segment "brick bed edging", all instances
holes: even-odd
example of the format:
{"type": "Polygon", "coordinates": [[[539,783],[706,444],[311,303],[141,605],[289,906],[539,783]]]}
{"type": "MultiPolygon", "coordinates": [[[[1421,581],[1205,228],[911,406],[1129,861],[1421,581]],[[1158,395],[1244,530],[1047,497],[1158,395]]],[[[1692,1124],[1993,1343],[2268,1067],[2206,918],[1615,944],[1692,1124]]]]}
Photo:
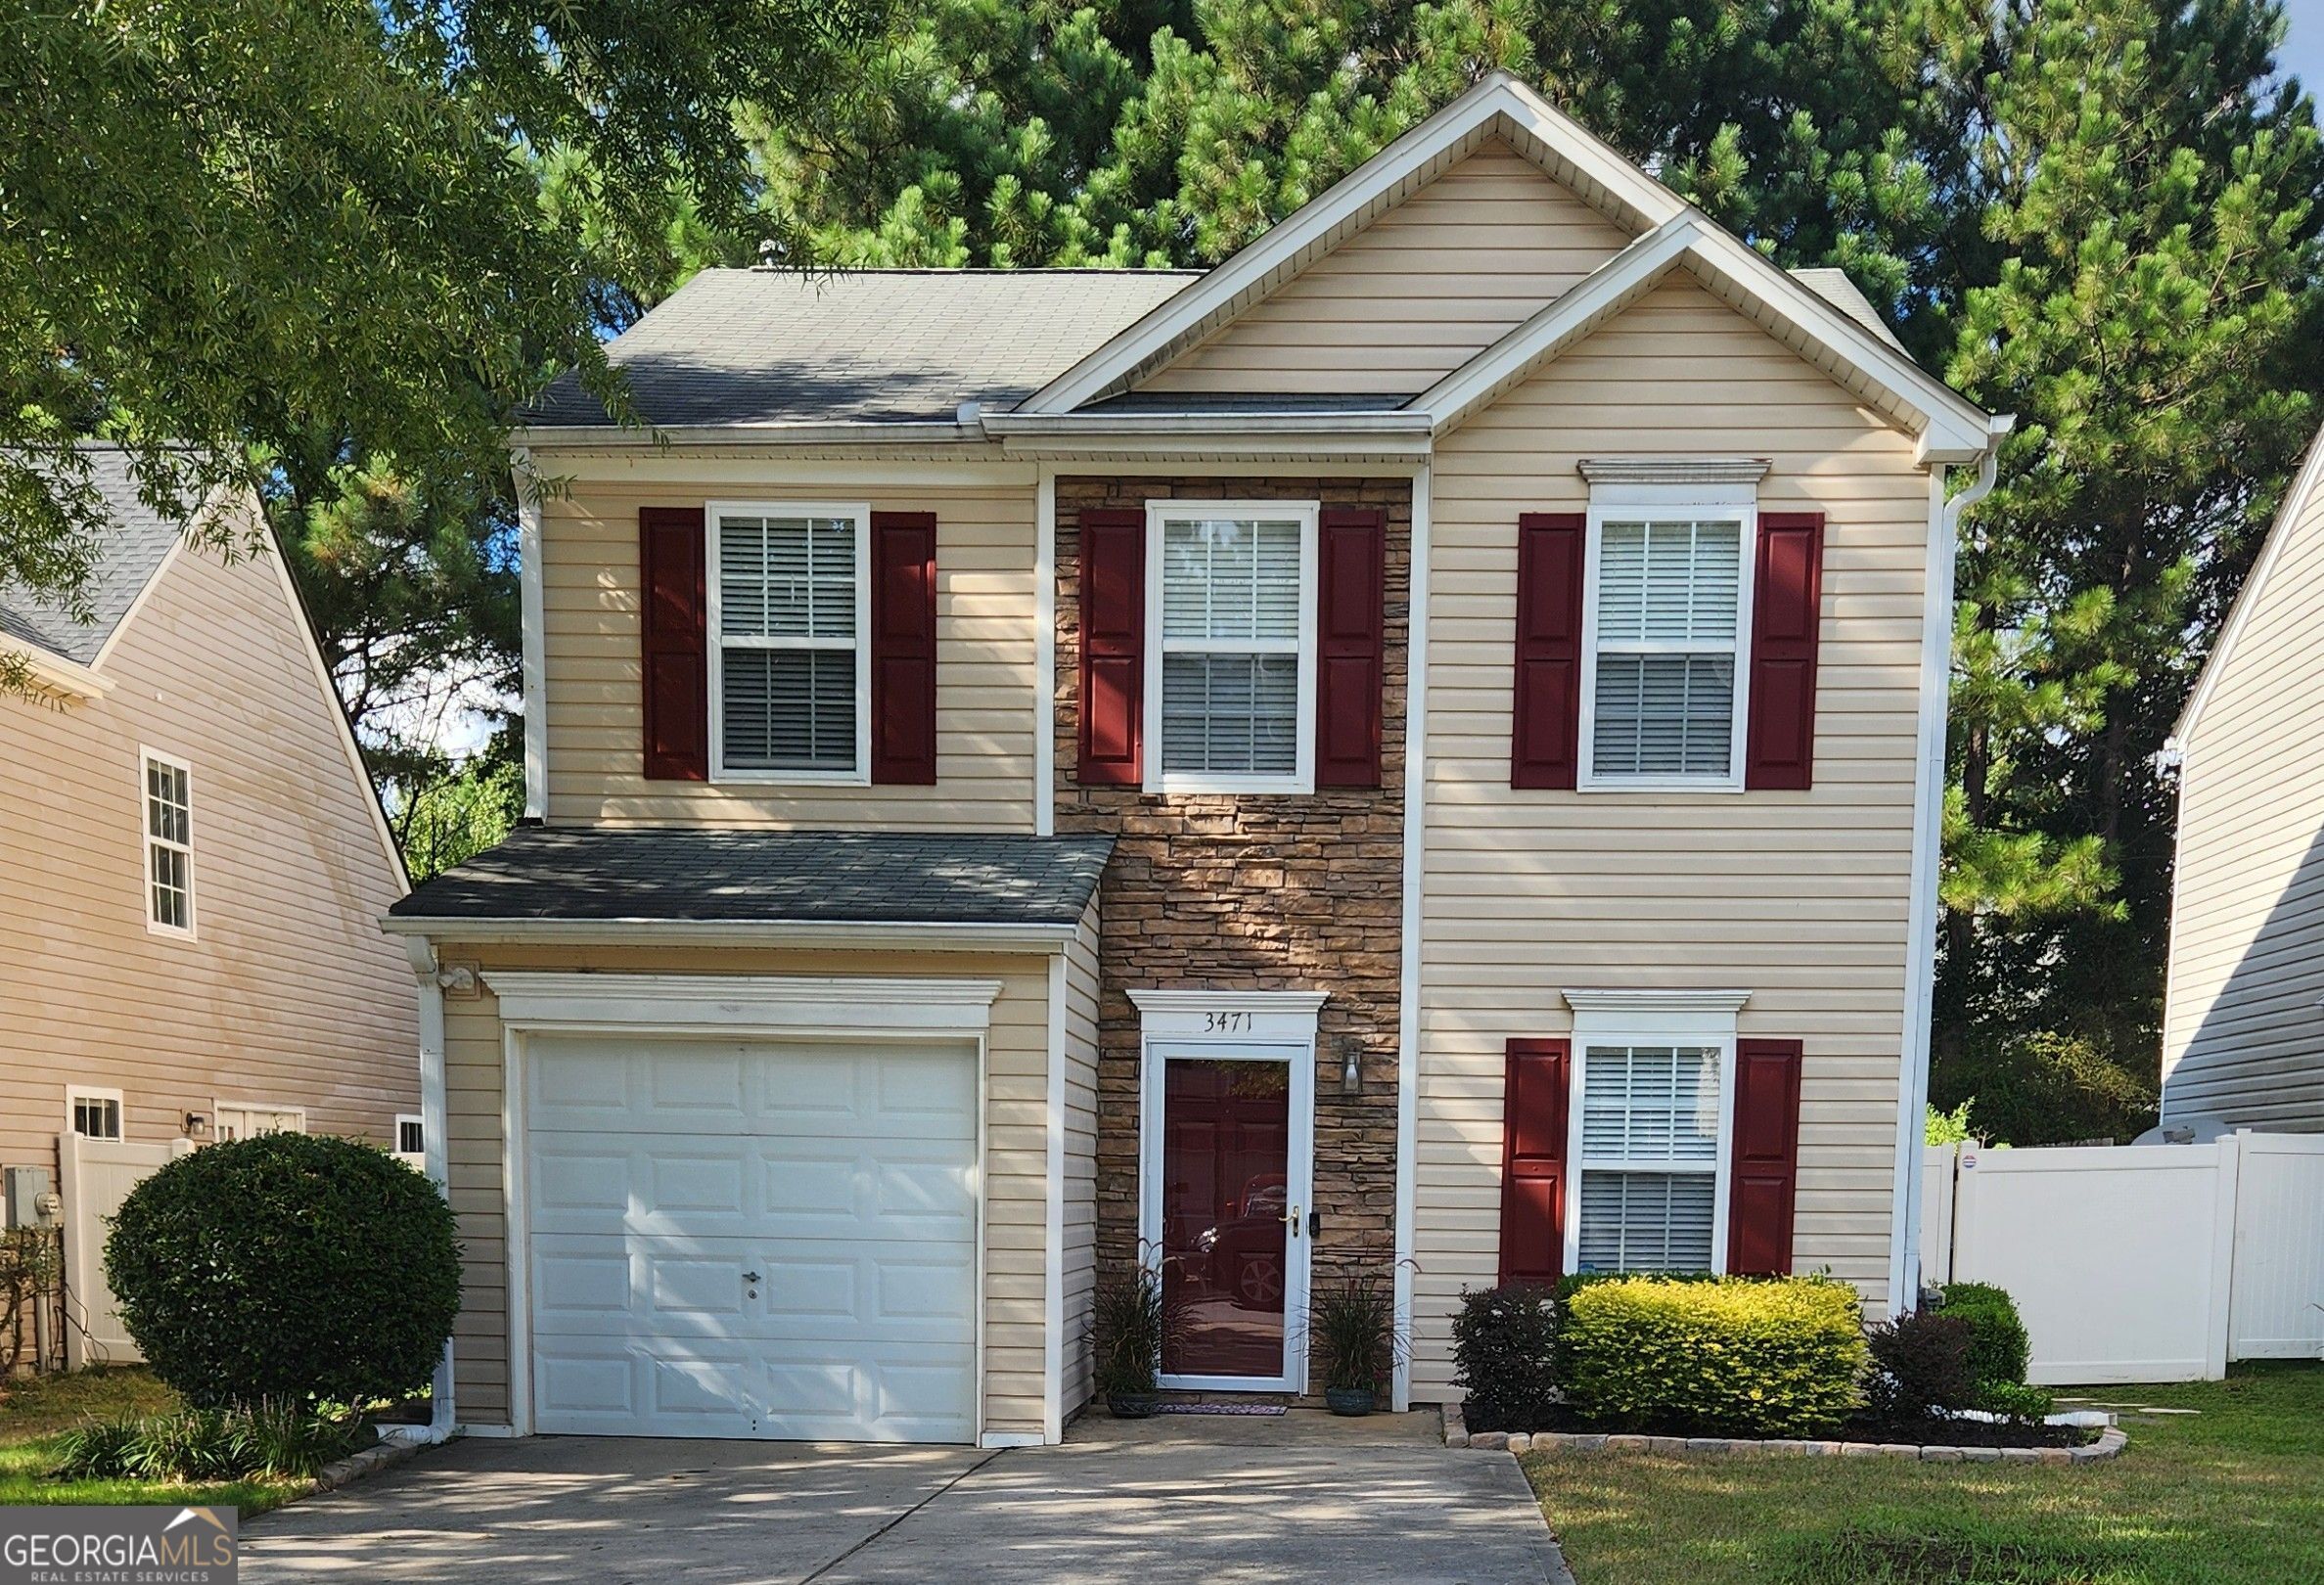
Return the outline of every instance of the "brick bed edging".
{"type": "Polygon", "coordinates": [[[2073,1447],[1968,1447],[1937,1444],[1908,1444],[1805,1440],[1656,1436],[1624,1433],[1523,1432],[1466,1432],[1456,1410],[1445,1411],[1447,1446],[1495,1451],[1642,1452],[1686,1455],[1713,1454],[1810,1457],[1884,1457],[1934,1463],[1996,1463],[2064,1466],[2088,1464],[2116,1458],[2127,1444],[2127,1433],[2118,1426],[2107,1426],[2094,1443],[2073,1447]]]}
{"type": "Polygon", "coordinates": [[[323,1467],[317,1473],[309,1489],[298,1496],[303,1497],[337,1490],[411,1459],[430,1443],[398,1439],[385,1441],[323,1467]]]}

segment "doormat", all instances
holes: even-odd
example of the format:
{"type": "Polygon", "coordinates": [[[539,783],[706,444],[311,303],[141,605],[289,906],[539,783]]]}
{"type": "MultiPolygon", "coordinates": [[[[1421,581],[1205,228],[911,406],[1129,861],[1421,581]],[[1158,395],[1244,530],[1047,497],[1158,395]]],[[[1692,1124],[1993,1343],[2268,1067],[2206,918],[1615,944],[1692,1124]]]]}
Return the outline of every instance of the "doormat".
{"type": "Polygon", "coordinates": [[[1161,1405],[1159,1413],[1165,1415],[1280,1417],[1286,1413],[1286,1406],[1279,1404],[1248,1403],[1171,1403],[1161,1405]]]}

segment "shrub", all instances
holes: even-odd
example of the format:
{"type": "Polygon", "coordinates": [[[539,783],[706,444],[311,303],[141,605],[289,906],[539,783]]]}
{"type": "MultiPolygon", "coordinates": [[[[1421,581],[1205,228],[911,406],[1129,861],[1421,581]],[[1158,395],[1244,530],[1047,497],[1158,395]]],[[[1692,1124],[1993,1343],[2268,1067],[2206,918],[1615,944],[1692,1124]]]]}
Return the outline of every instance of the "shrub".
{"type": "Polygon", "coordinates": [[[433,1184],[378,1149],[348,1139],[277,1133],[206,1147],[175,1159],[138,1184],[123,1200],[106,1248],[106,1270],[121,1318],[157,1375],[198,1409],[298,1404],[326,1398],[355,1405],[411,1392],[430,1382],[459,1306],[459,1268],[452,1214],[433,1184]]]}
{"type": "Polygon", "coordinates": [[[150,1481],[205,1481],[238,1479],[255,1475],[309,1478],[325,1465],[344,1457],[372,1439],[371,1429],[353,1419],[320,1417],[302,1409],[278,1405],[245,1409],[189,1409],[176,1414],[137,1420],[90,1423],[66,1433],[60,1442],[59,1461],[49,1474],[56,1479],[132,1479],[150,1481]]]}
{"type": "Polygon", "coordinates": [[[1672,1283],[1646,1277],[1592,1284],[1575,1291],[1561,1321],[1559,1349],[1567,1399],[1587,1424],[1613,1428],[1761,1436],[1818,1436],[1835,1428],[1863,1403],[1860,1382],[1868,1359],[1856,1291],[1827,1278],[1793,1278],[1672,1283]]]}
{"type": "Polygon", "coordinates": [[[1937,1312],[1965,1322],[1970,1329],[1969,1365],[1978,1383],[1986,1384],[2024,1385],[2029,1361],[2029,1339],[2014,1302],[2003,1289],[1981,1283],[1955,1283],[1937,1291],[1937,1312]]]}
{"type": "Polygon", "coordinates": [[[1925,1310],[1906,1312],[1869,1331],[1867,1340],[1874,1367],[1866,1384],[1870,1410],[1881,1421],[1892,1424],[1918,1420],[1935,1413],[1975,1407],[1980,1389],[1970,1364],[1971,1326],[1962,1319],[1925,1310]]]}
{"type": "Polygon", "coordinates": [[[2019,1383],[1994,1381],[1981,1384],[1977,1392],[1975,1406],[2016,1424],[2037,1424],[2044,1421],[2055,1409],[2054,1396],[2044,1388],[2019,1383]]]}
{"type": "Polygon", "coordinates": [[[1455,1382],[1466,1389],[1465,1418],[1472,1429],[1531,1429],[1544,1424],[1557,1401],[1555,1356],[1557,1303],[1550,1290],[1536,1286],[1513,1285],[1464,1291],[1453,1321],[1455,1382]]]}

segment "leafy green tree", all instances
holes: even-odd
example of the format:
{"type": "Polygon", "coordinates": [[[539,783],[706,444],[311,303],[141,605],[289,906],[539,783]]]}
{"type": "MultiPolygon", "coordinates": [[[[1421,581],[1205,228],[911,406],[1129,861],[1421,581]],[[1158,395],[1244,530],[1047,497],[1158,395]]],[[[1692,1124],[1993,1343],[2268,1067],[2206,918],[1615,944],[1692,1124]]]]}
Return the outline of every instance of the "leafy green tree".
{"type": "Polygon", "coordinates": [[[882,15],[880,0],[725,0],[683,6],[550,6],[496,0],[131,0],[0,9],[0,578],[80,598],[102,519],[73,438],[100,433],[128,443],[143,493],[164,510],[181,510],[225,482],[319,497],[332,469],[377,457],[433,478],[496,476],[510,414],[556,367],[570,366],[619,410],[595,334],[608,306],[595,259],[635,253],[667,229],[666,194],[682,191],[715,222],[747,211],[756,185],[730,109],[741,98],[782,113],[817,98],[833,51],[882,15]],[[530,155],[571,149],[600,175],[592,237],[543,201],[530,155]]]}

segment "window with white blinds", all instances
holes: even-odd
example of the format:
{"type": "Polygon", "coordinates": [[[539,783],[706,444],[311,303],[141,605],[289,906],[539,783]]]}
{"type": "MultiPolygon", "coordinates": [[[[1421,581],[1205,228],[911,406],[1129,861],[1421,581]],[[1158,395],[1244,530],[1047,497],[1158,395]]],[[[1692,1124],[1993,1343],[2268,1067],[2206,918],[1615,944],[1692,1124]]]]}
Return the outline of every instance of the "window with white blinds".
{"type": "Polygon", "coordinates": [[[1718,1045],[1584,1043],[1582,1047],[1576,1269],[1583,1271],[1712,1271],[1720,1144],[1722,1048],[1718,1045]]]}
{"type": "Polygon", "coordinates": [[[1300,790],[1311,773],[1307,746],[1312,739],[1311,581],[1315,519],[1312,505],[1156,503],[1150,511],[1151,626],[1159,637],[1160,683],[1149,711],[1149,740],[1159,745],[1158,791],[1300,790]]]}
{"type": "Polygon", "coordinates": [[[191,766],[146,749],[142,759],[148,922],[150,930],[170,934],[192,934],[194,928],[194,884],[191,817],[191,766]]]}
{"type": "Polygon", "coordinates": [[[769,780],[862,780],[868,761],[868,661],[863,650],[868,628],[864,567],[868,513],[861,508],[767,507],[713,508],[709,574],[713,620],[711,699],[717,776],[769,780]]]}
{"type": "Polygon", "coordinates": [[[1734,785],[1739,777],[1736,731],[1744,631],[1746,546],[1752,514],[1740,509],[1632,509],[1602,501],[1595,515],[1588,773],[1592,784],[1691,783],[1734,785]]]}

